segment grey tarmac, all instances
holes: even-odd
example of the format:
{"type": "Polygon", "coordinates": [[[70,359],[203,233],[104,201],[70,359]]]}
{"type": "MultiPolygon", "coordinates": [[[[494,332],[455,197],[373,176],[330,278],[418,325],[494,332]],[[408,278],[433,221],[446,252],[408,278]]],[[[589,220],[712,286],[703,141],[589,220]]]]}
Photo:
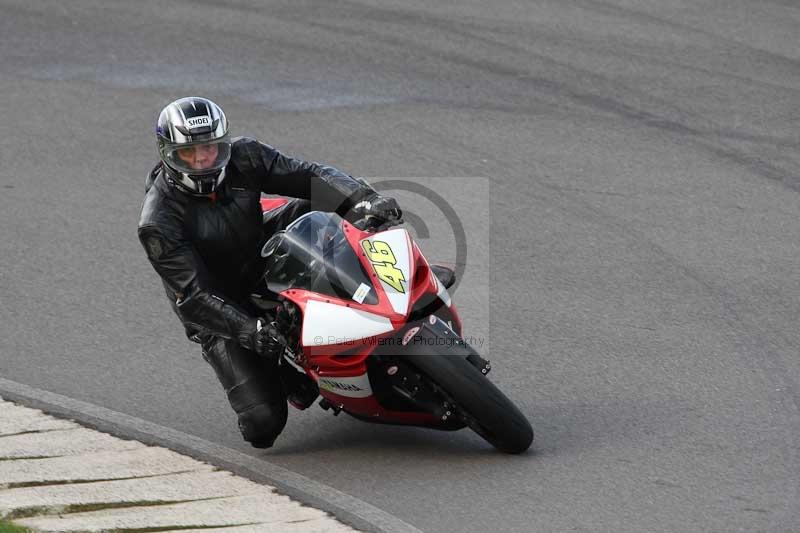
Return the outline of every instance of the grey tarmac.
{"type": "MultiPolygon", "coordinates": [[[[796,531],[800,526],[800,327],[800,195],[800,4],[785,0],[516,0],[444,2],[413,0],[131,2],[98,0],[0,0],[0,229],[0,376],[6,380],[122,414],[247,457],[250,471],[280,469],[323,485],[422,531],[616,531],[796,531]],[[242,441],[223,393],[196,346],[185,340],[135,234],[145,175],[155,162],[154,121],[162,105],[188,93],[212,97],[224,107],[236,133],[260,138],[284,151],[377,180],[404,177],[429,185],[455,209],[479,244],[467,247],[465,281],[454,295],[468,334],[485,340],[481,351],[492,363],[491,379],[526,413],[536,432],[534,447],[521,457],[504,457],[468,431],[449,433],[370,425],[320,410],[292,411],[286,430],[271,451],[252,450],[242,441]]],[[[431,231],[416,235],[428,258],[453,262],[452,231],[432,197],[398,190],[401,206],[431,231]]],[[[201,453],[209,464],[230,463],[201,453]]]]}

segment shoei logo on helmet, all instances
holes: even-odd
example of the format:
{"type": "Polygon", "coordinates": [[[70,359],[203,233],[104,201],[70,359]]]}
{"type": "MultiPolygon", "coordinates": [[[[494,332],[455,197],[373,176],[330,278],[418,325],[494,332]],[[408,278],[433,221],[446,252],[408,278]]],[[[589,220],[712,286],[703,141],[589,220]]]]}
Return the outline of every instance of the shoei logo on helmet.
{"type": "Polygon", "coordinates": [[[207,126],[211,125],[211,118],[208,116],[201,116],[197,117],[187,118],[187,124],[190,128],[194,128],[203,126],[207,126]]]}

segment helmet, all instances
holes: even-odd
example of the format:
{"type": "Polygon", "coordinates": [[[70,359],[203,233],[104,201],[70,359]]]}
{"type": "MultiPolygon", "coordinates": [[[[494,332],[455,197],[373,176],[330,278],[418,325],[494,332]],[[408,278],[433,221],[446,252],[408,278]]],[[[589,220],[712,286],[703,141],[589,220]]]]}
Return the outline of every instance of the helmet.
{"type": "Polygon", "coordinates": [[[159,154],[170,182],[193,195],[207,195],[215,191],[225,177],[225,168],[230,159],[231,147],[227,119],[221,108],[209,99],[198,97],[185,97],[177,100],[164,107],[158,118],[156,130],[159,154]]]}

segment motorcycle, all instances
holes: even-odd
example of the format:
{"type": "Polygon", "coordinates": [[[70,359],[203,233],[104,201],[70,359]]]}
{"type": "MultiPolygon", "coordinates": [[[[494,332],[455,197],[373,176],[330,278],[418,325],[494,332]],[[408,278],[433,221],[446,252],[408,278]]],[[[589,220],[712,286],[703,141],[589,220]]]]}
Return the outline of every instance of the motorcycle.
{"type": "MultiPolygon", "coordinates": [[[[352,224],[334,213],[314,211],[300,217],[282,231],[272,236],[262,247],[264,275],[251,301],[264,310],[277,310],[286,347],[280,363],[290,365],[311,378],[321,395],[320,406],[336,415],[342,412],[365,422],[416,426],[451,431],[469,427],[500,451],[514,454],[526,451],[534,440],[531,425],[515,405],[486,376],[492,366],[462,339],[462,323],[446,288],[454,281],[428,262],[405,229],[365,220],[352,224]]],[[[264,198],[261,205],[266,210],[281,204],[280,200],[264,198]]]]}

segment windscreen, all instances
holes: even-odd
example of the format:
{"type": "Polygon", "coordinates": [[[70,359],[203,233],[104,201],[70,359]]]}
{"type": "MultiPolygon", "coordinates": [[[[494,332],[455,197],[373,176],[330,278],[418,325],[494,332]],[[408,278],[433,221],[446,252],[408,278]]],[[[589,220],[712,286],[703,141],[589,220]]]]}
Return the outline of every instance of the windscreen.
{"type": "Polygon", "coordinates": [[[279,293],[289,289],[301,289],[366,304],[377,304],[378,300],[374,288],[355,253],[345,238],[341,218],[337,214],[314,211],[302,216],[281,232],[269,239],[262,249],[262,255],[266,261],[265,281],[272,292],[279,293]]]}

